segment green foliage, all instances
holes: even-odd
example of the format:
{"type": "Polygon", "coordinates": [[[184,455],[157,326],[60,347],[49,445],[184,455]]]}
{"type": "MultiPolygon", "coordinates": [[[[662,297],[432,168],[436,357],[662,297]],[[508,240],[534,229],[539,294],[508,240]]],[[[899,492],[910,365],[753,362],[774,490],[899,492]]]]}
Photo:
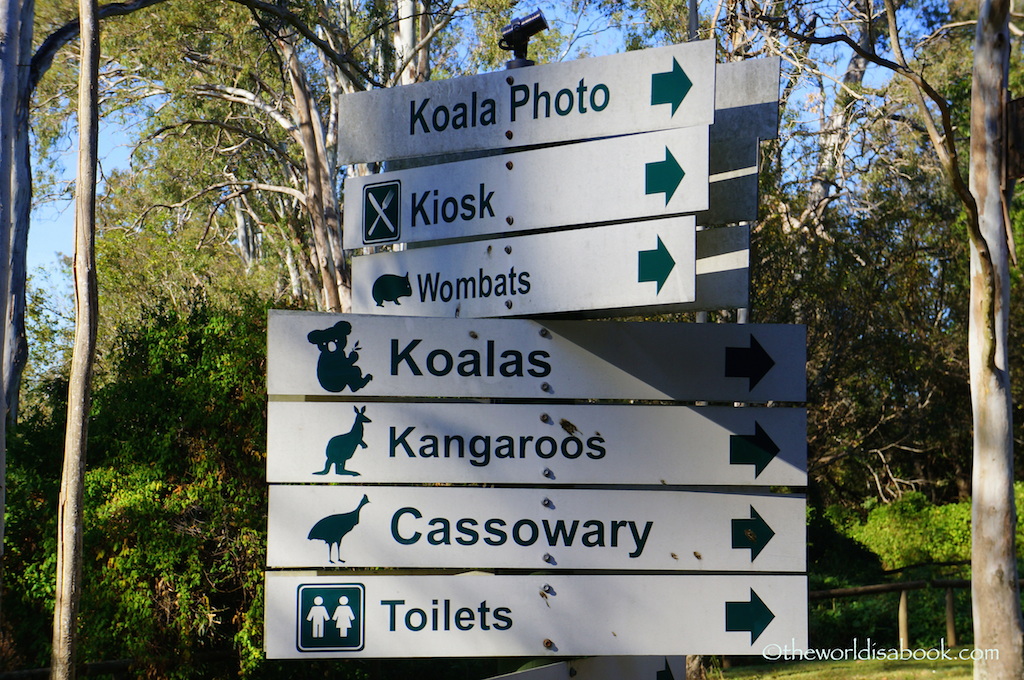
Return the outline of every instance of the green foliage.
{"type": "Polygon", "coordinates": [[[848,527],[849,535],[863,544],[880,557],[887,569],[899,569],[919,564],[969,561],[971,544],[971,506],[969,501],[939,505],[932,504],[921,492],[911,492],[894,502],[872,507],[864,523],[853,523],[848,527]]]}
{"type": "MultiPolygon", "coordinates": [[[[148,308],[139,323],[120,329],[107,383],[96,391],[92,411],[86,480],[84,590],[81,608],[82,660],[139,659],[152,673],[167,678],[216,677],[222,654],[242,670],[253,668],[262,656],[261,601],[266,505],[263,452],[265,323],[267,303],[243,297],[232,307],[215,307],[197,294],[179,311],[165,304],[148,308]]],[[[59,406],[31,414],[16,430],[10,446],[12,493],[8,499],[8,552],[5,606],[7,616],[37,623],[16,628],[17,650],[29,665],[47,665],[46,632],[53,596],[54,513],[63,413],[59,406]]]]}

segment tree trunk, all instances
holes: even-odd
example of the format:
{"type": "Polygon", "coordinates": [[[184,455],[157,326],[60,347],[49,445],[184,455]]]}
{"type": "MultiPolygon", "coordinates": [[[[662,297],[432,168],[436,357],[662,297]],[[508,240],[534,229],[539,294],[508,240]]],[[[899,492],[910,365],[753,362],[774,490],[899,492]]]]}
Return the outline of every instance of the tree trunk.
{"type": "Polygon", "coordinates": [[[340,219],[337,201],[335,200],[321,122],[306,79],[294,47],[287,38],[280,38],[278,42],[288,73],[294,99],[294,106],[298,128],[298,138],[303,152],[305,176],[306,207],[310,220],[324,295],[324,305],[327,311],[344,312],[350,310],[350,286],[344,262],[337,263],[331,231],[340,235],[340,219]]]}
{"type": "MultiPolygon", "coordinates": [[[[11,243],[14,225],[20,213],[16,202],[24,196],[19,179],[22,175],[18,171],[18,153],[22,147],[17,124],[19,113],[18,103],[22,93],[23,80],[20,66],[23,62],[22,50],[31,39],[33,5],[30,0],[0,0],[0,348],[4,347],[6,324],[2,321],[7,318],[11,276],[11,243]],[[23,34],[29,31],[27,40],[23,34]]],[[[6,492],[6,386],[10,380],[8,368],[0,359],[0,465],[0,567],[2,567],[6,492]]]]}
{"type": "Polygon", "coordinates": [[[1024,648],[1015,552],[1015,513],[1013,487],[1012,402],[1007,350],[1009,307],[1009,249],[1005,208],[1009,196],[1003,181],[1005,138],[1004,114],[1009,49],[1008,0],[981,0],[976,34],[971,114],[970,189],[978,205],[978,224],[971,234],[971,295],[969,347],[974,436],[972,507],[972,589],[975,648],[998,650],[998,658],[975,660],[974,678],[1007,680],[1024,678],[1024,648]]]}
{"type": "Polygon", "coordinates": [[[81,55],[78,108],[79,134],[78,170],[76,184],[76,210],[74,272],[76,307],[76,327],[69,386],[64,455],[58,513],[57,572],[51,668],[51,679],[56,680],[73,679],[75,675],[77,632],[77,612],[81,593],[84,471],[98,311],[94,250],[97,158],[98,150],[98,77],[100,48],[96,0],[78,0],[81,29],[81,55]]]}

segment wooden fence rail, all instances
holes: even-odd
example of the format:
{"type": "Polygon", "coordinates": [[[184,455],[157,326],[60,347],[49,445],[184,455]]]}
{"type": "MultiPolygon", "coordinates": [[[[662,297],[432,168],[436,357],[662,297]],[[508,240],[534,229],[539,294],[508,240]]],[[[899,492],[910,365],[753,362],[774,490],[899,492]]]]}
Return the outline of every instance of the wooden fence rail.
{"type": "Polygon", "coordinates": [[[909,591],[930,588],[945,588],[946,644],[952,647],[957,645],[957,639],[954,615],[954,600],[953,589],[958,588],[969,588],[971,583],[970,579],[930,579],[844,588],[810,591],[808,595],[810,601],[896,592],[900,593],[898,616],[899,645],[901,650],[909,648],[909,591]]]}

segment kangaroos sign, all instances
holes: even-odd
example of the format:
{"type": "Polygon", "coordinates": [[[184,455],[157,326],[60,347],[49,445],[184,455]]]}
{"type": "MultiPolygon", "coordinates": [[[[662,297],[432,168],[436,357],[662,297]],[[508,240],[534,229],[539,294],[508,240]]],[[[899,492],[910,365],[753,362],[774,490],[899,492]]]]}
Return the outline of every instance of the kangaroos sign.
{"type": "Polygon", "coordinates": [[[581,484],[806,486],[806,410],[797,408],[645,406],[637,405],[491,404],[399,402],[313,402],[273,401],[268,404],[267,478],[270,483],[374,484],[379,483],[469,483],[550,485],[581,484]],[[645,451],[641,463],[636,455],[639,446],[645,451]]]}
{"type": "Polygon", "coordinates": [[[470,397],[552,399],[593,398],[703,400],[732,402],[803,401],[805,397],[805,330],[803,326],[590,322],[483,319],[439,319],[270,311],[268,325],[268,391],[269,395],[385,397],[470,397]]]}
{"type": "Polygon", "coordinates": [[[544,144],[681,127],[712,124],[714,118],[715,42],[701,41],[673,46],[538,66],[351,94],[341,98],[341,118],[354,123],[343,127],[338,145],[341,163],[347,163],[544,144]]]}

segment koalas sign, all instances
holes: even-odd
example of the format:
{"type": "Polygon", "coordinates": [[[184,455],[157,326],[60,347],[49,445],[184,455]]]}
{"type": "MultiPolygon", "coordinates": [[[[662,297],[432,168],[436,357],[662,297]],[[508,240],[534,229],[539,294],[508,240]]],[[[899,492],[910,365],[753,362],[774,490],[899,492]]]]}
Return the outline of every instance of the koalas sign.
{"type": "Polygon", "coordinates": [[[307,312],[271,311],[268,324],[268,392],[270,396],[432,397],[560,399],[596,398],[705,400],[730,402],[803,401],[805,397],[805,330],[803,326],[591,322],[413,318],[366,315],[333,315],[307,312]]]}

